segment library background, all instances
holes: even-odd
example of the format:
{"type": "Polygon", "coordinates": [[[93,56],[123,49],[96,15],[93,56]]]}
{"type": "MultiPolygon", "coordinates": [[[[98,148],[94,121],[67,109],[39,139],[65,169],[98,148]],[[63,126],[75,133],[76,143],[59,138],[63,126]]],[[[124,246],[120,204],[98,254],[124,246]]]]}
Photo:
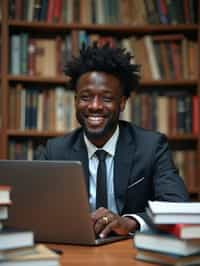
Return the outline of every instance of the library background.
{"type": "Polygon", "coordinates": [[[0,159],[33,159],[35,148],[40,144],[44,144],[48,138],[62,135],[77,126],[73,104],[73,92],[66,89],[67,78],[63,73],[63,66],[64,60],[69,60],[72,55],[76,55],[82,43],[90,43],[97,41],[100,46],[108,41],[111,46],[117,45],[128,49],[134,56],[134,62],[141,65],[141,87],[129,100],[125,111],[122,115],[123,119],[131,121],[140,126],[165,133],[168,137],[175,161],[186,184],[192,199],[199,200],[200,196],[200,180],[199,176],[200,154],[200,63],[200,26],[199,22],[200,14],[200,0],[52,0],[0,0],[0,46],[1,52],[0,77],[1,81],[0,92],[0,159]]]}

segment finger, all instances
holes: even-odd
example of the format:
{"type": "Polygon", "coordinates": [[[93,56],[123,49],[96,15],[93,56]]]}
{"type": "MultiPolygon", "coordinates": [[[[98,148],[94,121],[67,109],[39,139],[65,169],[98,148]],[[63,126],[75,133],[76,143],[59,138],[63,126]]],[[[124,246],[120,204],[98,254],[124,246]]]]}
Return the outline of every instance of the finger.
{"type": "Polygon", "coordinates": [[[116,220],[114,220],[111,222],[103,228],[103,229],[100,233],[100,235],[99,233],[100,238],[104,238],[108,236],[112,231],[116,231],[114,230],[117,226],[118,228],[118,221],[116,220]]]}
{"type": "Polygon", "coordinates": [[[108,214],[109,210],[103,207],[101,207],[99,208],[95,211],[92,213],[91,212],[91,217],[94,222],[96,222],[102,217],[106,215],[107,212],[108,214]]]}
{"type": "Polygon", "coordinates": [[[104,229],[106,227],[115,220],[117,221],[119,218],[119,216],[115,214],[110,211],[106,211],[108,212],[104,213],[104,216],[100,217],[100,218],[96,223],[95,227],[95,231],[97,234],[101,233],[104,229]]]}
{"type": "Polygon", "coordinates": [[[108,216],[103,216],[99,218],[94,225],[94,230],[97,235],[106,227],[109,222],[108,218],[106,217],[108,216]]]}
{"type": "Polygon", "coordinates": [[[96,235],[100,235],[98,234],[104,229],[105,225],[105,224],[102,219],[99,219],[99,221],[98,219],[94,225],[94,230],[96,235]]]}
{"type": "Polygon", "coordinates": [[[105,227],[106,226],[111,222],[112,222],[112,221],[115,217],[112,213],[108,212],[104,213],[103,211],[104,215],[105,216],[101,216],[96,222],[95,224],[94,222],[94,230],[96,234],[99,234],[105,227]]]}

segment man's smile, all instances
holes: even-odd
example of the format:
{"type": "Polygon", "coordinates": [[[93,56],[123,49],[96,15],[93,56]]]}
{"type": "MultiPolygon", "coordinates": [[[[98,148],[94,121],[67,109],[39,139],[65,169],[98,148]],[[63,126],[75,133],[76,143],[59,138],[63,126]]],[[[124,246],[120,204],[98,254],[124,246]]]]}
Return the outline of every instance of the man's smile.
{"type": "Polygon", "coordinates": [[[103,121],[104,123],[105,118],[102,116],[88,116],[87,119],[89,125],[94,126],[98,126],[102,125],[103,121]]]}

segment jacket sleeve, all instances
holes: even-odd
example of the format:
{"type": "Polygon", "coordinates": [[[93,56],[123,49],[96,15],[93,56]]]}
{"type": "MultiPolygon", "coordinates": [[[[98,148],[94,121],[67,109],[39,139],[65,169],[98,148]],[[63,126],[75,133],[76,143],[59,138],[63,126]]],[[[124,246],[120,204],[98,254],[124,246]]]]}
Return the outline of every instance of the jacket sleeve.
{"type": "Polygon", "coordinates": [[[172,155],[169,149],[167,140],[165,136],[161,135],[157,146],[155,150],[154,164],[153,171],[153,184],[154,190],[155,196],[154,194],[155,199],[153,200],[168,201],[176,201],[174,202],[188,201],[189,197],[182,177],[179,176],[177,168],[176,168],[172,159],[172,155]]]}
{"type": "MultiPolygon", "coordinates": [[[[176,168],[172,159],[172,155],[169,149],[167,139],[164,135],[160,135],[160,137],[155,148],[154,156],[152,157],[153,173],[153,185],[154,195],[151,200],[178,202],[185,202],[189,201],[189,196],[184,183],[183,178],[179,176],[177,168],[176,168]]],[[[145,211],[143,212],[135,213],[139,216],[150,226],[152,226],[152,223],[145,211]]]]}

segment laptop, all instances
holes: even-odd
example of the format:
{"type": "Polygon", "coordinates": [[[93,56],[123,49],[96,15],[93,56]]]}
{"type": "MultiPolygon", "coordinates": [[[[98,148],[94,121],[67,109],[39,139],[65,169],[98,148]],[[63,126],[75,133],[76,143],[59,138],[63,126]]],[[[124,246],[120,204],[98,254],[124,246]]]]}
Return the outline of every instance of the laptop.
{"type": "Polygon", "coordinates": [[[8,160],[0,160],[0,185],[11,185],[11,199],[13,203],[9,208],[8,219],[5,225],[23,230],[25,229],[32,230],[36,241],[41,242],[62,243],[88,245],[98,245],[128,238],[128,236],[111,236],[104,239],[96,238],[90,216],[90,212],[83,168],[81,163],[77,161],[30,161],[8,160]]]}

